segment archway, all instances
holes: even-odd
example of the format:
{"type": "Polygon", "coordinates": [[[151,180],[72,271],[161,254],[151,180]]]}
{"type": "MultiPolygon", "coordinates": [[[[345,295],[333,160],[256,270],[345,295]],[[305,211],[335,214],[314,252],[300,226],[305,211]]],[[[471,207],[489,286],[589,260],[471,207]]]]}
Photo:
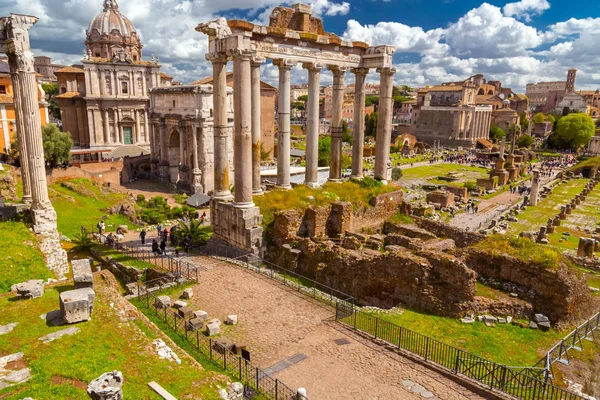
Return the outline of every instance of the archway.
{"type": "Polygon", "coordinates": [[[479,88],[478,95],[484,95],[485,93],[485,92],[483,88],[481,88],[480,90],[479,88]]]}
{"type": "Polygon", "coordinates": [[[488,93],[488,95],[493,95],[494,94],[493,90],[489,90],[488,93]]]}
{"type": "Polygon", "coordinates": [[[131,145],[135,143],[134,134],[134,122],[131,118],[127,117],[126,117],[122,119],[120,123],[122,131],[123,137],[123,144],[126,145],[131,145]]]}

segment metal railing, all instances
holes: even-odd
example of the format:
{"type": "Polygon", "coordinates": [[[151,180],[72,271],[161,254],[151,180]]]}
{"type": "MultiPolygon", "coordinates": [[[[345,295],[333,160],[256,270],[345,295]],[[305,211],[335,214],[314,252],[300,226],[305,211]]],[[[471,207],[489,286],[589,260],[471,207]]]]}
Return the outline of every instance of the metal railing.
{"type": "Polygon", "coordinates": [[[519,399],[528,400],[556,399],[561,400],[580,400],[584,398],[548,383],[548,372],[545,368],[527,367],[512,367],[496,363],[444,343],[424,335],[363,312],[352,306],[341,302],[336,304],[336,321],[353,329],[371,335],[376,339],[381,340],[398,349],[403,350],[420,357],[426,362],[433,363],[452,373],[475,381],[485,386],[491,390],[497,390],[519,399]]]}
{"type": "Polygon", "coordinates": [[[244,384],[246,392],[249,387],[263,396],[266,400],[309,400],[305,396],[290,388],[279,380],[271,377],[265,372],[237,354],[222,345],[218,341],[206,336],[193,328],[190,322],[180,317],[176,311],[171,308],[160,308],[155,294],[163,290],[151,292],[146,285],[138,284],[138,303],[163,322],[178,335],[189,344],[192,352],[207,358],[218,367],[244,384]]]}
{"type": "Polygon", "coordinates": [[[594,334],[593,332],[600,328],[600,312],[599,312],[577,327],[547,352],[546,356],[535,365],[543,364],[544,368],[552,372],[552,366],[555,362],[559,362],[568,366],[570,360],[569,359],[568,351],[573,349],[581,351],[583,340],[594,341],[594,334]]]}

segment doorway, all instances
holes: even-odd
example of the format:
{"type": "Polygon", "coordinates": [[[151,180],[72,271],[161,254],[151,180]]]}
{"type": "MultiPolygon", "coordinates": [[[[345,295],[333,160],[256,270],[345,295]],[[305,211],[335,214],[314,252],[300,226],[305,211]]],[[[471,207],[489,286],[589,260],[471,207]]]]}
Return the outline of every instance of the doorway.
{"type": "Polygon", "coordinates": [[[123,139],[124,143],[123,144],[129,145],[133,144],[133,132],[132,127],[123,127],[123,139]]]}

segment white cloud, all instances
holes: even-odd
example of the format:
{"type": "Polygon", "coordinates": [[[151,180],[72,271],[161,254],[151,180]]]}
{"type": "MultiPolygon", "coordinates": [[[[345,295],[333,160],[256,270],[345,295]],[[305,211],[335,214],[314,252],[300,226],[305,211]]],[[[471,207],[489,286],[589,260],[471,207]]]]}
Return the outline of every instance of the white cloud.
{"type": "Polygon", "coordinates": [[[505,16],[510,17],[514,16],[520,19],[524,19],[526,21],[530,21],[533,16],[542,14],[546,10],[550,9],[550,3],[546,0],[519,0],[521,1],[506,4],[502,10],[505,16]]]}

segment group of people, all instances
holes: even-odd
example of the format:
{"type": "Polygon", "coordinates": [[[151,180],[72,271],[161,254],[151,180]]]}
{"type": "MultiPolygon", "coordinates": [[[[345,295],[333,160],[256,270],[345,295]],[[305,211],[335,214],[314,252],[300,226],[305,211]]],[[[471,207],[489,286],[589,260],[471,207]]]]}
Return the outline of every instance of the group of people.
{"type": "MultiPolygon", "coordinates": [[[[174,246],[176,256],[179,256],[179,236],[176,234],[177,230],[176,226],[171,227],[171,231],[167,228],[163,228],[162,224],[157,224],[157,239],[153,239],[152,244],[152,252],[156,255],[166,255],[167,242],[170,240],[171,245],[174,246]]],[[[183,239],[181,243],[186,254],[190,251],[192,244],[192,239],[190,235],[186,235],[183,239]]],[[[144,245],[147,234],[144,228],[139,235],[142,245],[144,245]]],[[[207,215],[204,213],[203,218],[207,215]]]]}

